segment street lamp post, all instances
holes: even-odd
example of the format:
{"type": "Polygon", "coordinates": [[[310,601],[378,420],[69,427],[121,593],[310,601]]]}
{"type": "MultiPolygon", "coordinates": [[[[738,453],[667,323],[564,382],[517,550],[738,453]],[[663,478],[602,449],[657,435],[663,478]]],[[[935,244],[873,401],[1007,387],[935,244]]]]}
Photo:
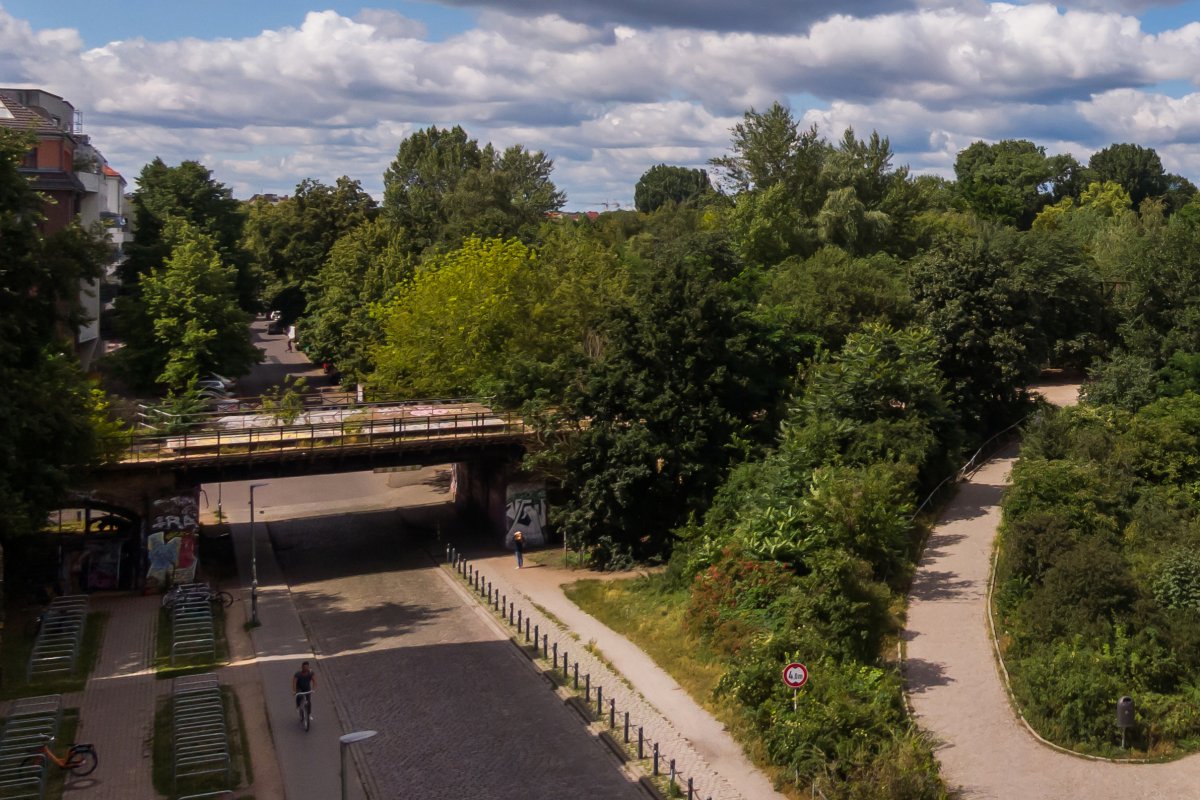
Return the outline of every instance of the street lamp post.
{"type": "Polygon", "coordinates": [[[338,737],[341,744],[340,751],[341,777],[341,796],[342,800],[347,800],[348,792],[348,778],[346,764],[346,752],[349,745],[358,742],[369,739],[377,735],[377,731],[373,730],[366,730],[348,733],[338,737]]]}
{"type": "Polygon", "coordinates": [[[269,485],[266,483],[249,484],[250,531],[251,547],[251,625],[258,625],[258,584],[257,575],[256,542],[254,527],[255,521],[254,494],[255,489],[269,485]]]}

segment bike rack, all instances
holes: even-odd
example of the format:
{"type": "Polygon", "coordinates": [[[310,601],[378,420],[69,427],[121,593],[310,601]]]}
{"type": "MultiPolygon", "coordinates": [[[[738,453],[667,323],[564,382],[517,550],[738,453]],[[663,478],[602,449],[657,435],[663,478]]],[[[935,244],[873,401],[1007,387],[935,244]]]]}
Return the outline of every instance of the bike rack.
{"type": "Polygon", "coordinates": [[[172,629],[172,642],[170,660],[171,665],[175,665],[178,659],[186,659],[206,656],[214,661],[216,657],[216,645],[212,611],[211,594],[206,584],[187,584],[180,587],[180,592],[171,611],[172,629]],[[205,587],[203,592],[193,587],[205,587]]]}
{"type": "Polygon", "coordinates": [[[0,798],[7,800],[43,800],[45,793],[45,780],[47,773],[47,763],[44,758],[39,764],[22,764],[31,754],[49,738],[57,736],[61,720],[62,708],[61,694],[15,700],[0,732],[0,798]]]}
{"type": "MultiPolygon", "coordinates": [[[[228,739],[225,708],[218,677],[213,672],[200,675],[182,677],[174,680],[171,700],[173,708],[173,792],[178,797],[179,780],[224,773],[227,783],[233,783],[233,772],[228,739]]],[[[231,787],[179,799],[217,796],[232,791],[231,787]]]]}
{"type": "Polygon", "coordinates": [[[42,620],[28,664],[27,678],[30,682],[36,678],[66,673],[73,674],[76,668],[88,614],[88,598],[83,595],[68,595],[54,599],[42,614],[42,620]]]}

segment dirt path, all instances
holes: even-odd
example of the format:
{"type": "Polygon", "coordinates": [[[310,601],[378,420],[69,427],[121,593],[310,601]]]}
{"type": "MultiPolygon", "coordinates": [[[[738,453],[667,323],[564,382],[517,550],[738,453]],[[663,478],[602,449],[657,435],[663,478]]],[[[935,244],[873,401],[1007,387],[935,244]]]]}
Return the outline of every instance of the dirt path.
{"type": "MultiPolygon", "coordinates": [[[[962,788],[964,797],[1004,800],[1059,800],[1066,798],[1121,800],[1200,797],[1200,756],[1158,765],[1124,765],[1090,760],[1057,751],[1035,740],[1012,710],[995,661],[986,612],[990,559],[1000,519],[1000,502],[1018,453],[1015,446],[1003,451],[966,482],[943,513],[921,559],[909,599],[905,665],[911,703],[921,726],[940,741],[937,751],[947,782],[962,788]]],[[[1073,402],[1075,391],[1059,385],[1045,395],[1058,405],[1073,402]]]]}

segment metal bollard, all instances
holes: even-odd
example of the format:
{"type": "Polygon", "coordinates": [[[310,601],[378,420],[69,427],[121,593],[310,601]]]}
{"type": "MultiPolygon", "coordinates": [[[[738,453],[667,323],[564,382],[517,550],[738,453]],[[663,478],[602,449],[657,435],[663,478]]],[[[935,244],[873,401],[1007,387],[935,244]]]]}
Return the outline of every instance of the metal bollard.
{"type": "Polygon", "coordinates": [[[573,668],[573,687],[576,691],[579,687],[579,665],[576,661],[573,668]]]}
{"type": "Polygon", "coordinates": [[[526,643],[530,642],[530,632],[531,626],[529,617],[525,617],[524,624],[524,634],[526,643]]]}
{"type": "Polygon", "coordinates": [[[694,795],[693,778],[689,777],[687,784],[688,788],[687,793],[687,800],[694,800],[694,795]]]}
{"type": "Polygon", "coordinates": [[[659,745],[656,741],[653,748],[653,768],[652,773],[656,778],[659,774],[659,745]]]}
{"type": "Polygon", "coordinates": [[[675,789],[676,774],[675,759],[671,758],[669,762],[669,793],[673,793],[675,789]]]}
{"type": "Polygon", "coordinates": [[[564,650],[563,656],[563,660],[562,665],[564,681],[568,676],[568,653],[564,650]]]}
{"type": "Polygon", "coordinates": [[[644,759],[644,734],[643,727],[639,725],[638,732],[638,761],[644,759]]]}
{"type": "Polygon", "coordinates": [[[629,713],[627,710],[624,714],[624,727],[623,742],[628,745],[629,741],[629,713]]]}
{"type": "Polygon", "coordinates": [[[516,611],[515,602],[510,605],[509,610],[509,624],[512,625],[517,624],[519,629],[519,623],[516,623],[516,611]]]}
{"type": "Polygon", "coordinates": [[[590,702],[591,698],[590,673],[585,676],[585,701],[590,702]]]}
{"type": "Polygon", "coordinates": [[[557,669],[558,661],[558,645],[557,640],[553,646],[553,658],[552,663],[555,670],[557,669]]]}
{"type": "Polygon", "coordinates": [[[548,641],[548,634],[543,634],[542,638],[543,648],[543,657],[546,658],[549,656],[548,641]]]}
{"type": "Polygon", "coordinates": [[[603,718],[603,695],[602,686],[598,685],[597,687],[597,718],[603,718]]]}
{"type": "MultiPolygon", "coordinates": [[[[518,632],[522,631],[524,624],[523,613],[523,609],[517,609],[517,621],[516,625],[518,632]]],[[[528,634],[526,631],[526,640],[528,640],[528,634]]]]}
{"type": "Polygon", "coordinates": [[[615,729],[615,699],[610,699],[609,704],[610,704],[609,723],[610,729],[615,729]]]}

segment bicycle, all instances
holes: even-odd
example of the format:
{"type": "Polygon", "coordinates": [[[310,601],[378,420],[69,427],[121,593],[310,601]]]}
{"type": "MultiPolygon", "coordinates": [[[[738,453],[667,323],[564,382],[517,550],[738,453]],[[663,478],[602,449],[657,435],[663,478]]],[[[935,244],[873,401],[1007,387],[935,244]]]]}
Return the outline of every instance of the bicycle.
{"type": "Polygon", "coordinates": [[[215,591],[206,584],[182,584],[174,587],[164,594],[162,600],[162,607],[171,611],[179,601],[196,599],[207,600],[228,609],[234,601],[233,595],[225,591],[215,591]]]}
{"type": "Polygon", "coordinates": [[[48,760],[64,771],[70,771],[77,776],[84,776],[92,773],[98,767],[98,756],[94,746],[90,744],[78,744],[70,745],[68,750],[64,757],[60,759],[50,748],[55,739],[48,736],[40,747],[22,761],[21,766],[34,766],[43,767],[48,760]]]}
{"type": "Polygon", "coordinates": [[[312,690],[305,692],[296,692],[296,699],[303,697],[297,704],[300,721],[302,728],[307,732],[310,728],[312,716],[311,711],[311,700],[312,690]]]}

